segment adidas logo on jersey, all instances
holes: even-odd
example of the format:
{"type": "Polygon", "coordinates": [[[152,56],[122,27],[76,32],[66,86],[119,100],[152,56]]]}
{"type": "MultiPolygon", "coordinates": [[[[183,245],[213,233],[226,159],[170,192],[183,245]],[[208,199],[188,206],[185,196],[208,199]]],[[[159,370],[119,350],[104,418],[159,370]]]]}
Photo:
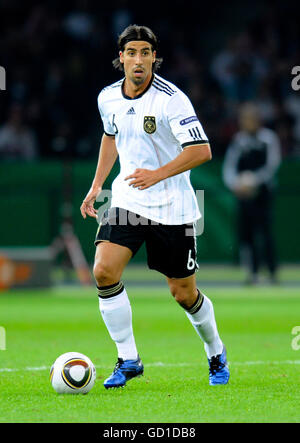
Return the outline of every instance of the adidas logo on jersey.
{"type": "Polygon", "coordinates": [[[131,115],[136,114],[134,108],[132,107],[128,110],[127,115],[131,115]]]}

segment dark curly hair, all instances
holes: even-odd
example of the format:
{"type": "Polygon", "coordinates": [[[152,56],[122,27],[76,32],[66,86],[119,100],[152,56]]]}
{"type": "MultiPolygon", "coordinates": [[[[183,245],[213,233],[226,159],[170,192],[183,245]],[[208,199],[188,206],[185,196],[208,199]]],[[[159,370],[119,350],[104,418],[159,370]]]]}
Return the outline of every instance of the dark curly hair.
{"type": "MultiPolygon", "coordinates": [[[[158,46],[158,42],[157,38],[151,29],[145,26],[140,26],[135,24],[127,27],[120,35],[118,39],[118,45],[119,51],[123,52],[126,44],[130,41],[146,41],[152,45],[152,51],[156,51],[158,46]]],[[[121,71],[125,71],[123,65],[120,61],[119,57],[114,59],[112,63],[115,68],[121,71]]],[[[163,60],[162,58],[157,58],[153,64],[152,69],[153,72],[156,72],[160,66],[163,60]]]]}

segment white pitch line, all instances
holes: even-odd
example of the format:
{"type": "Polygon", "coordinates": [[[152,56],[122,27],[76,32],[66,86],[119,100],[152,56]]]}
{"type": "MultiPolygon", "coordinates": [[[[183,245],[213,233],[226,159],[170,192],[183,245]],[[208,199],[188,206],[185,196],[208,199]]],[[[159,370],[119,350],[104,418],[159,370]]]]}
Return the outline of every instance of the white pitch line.
{"type": "MultiPolygon", "coordinates": [[[[256,361],[252,361],[238,362],[234,361],[229,363],[230,367],[241,366],[264,365],[300,365],[300,360],[295,360],[273,361],[268,361],[258,360],[256,361]]],[[[178,367],[199,366],[203,366],[203,363],[190,363],[186,362],[178,363],[172,363],[154,362],[152,363],[145,364],[145,367],[178,367]]],[[[39,371],[50,370],[50,367],[46,366],[41,366],[37,367],[12,368],[0,368],[0,372],[11,372],[32,371],[39,371]]],[[[96,369],[111,369],[111,366],[101,365],[95,365],[96,369]]]]}

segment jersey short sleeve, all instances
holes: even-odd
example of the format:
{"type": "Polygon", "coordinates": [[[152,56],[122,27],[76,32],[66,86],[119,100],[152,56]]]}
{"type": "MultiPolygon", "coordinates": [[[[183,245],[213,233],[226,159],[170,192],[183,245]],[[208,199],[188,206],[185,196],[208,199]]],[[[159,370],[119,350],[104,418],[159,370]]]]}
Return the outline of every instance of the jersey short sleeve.
{"type": "Polygon", "coordinates": [[[115,134],[114,130],[105,111],[105,107],[103,102],[103,98],[102,91],[101,91],[98,97],[97,103],[98,101],[98,107],[99,111],[103,124],[105,134],[109,136],[114,136],[115,134]]]}
{"type": "Polygon", "coordinates": [[[208,143],[208,139],[204,131],[200,122],[197,117],[194,109],[188,97],[183,92],[179,91],[168,101],[166,112],[169,124],[172,132],[177,141],[181,144],[182,148],[184,148],[189,145],[208,143]]]}

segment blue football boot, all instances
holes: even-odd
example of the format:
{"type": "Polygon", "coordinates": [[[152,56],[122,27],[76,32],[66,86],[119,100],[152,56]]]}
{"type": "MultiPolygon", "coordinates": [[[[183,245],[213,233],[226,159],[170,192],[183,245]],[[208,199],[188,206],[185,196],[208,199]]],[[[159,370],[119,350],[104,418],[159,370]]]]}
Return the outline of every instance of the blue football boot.
{"type": "Polygon", "coordinates": [[[211,386],[227,384],[230,376],[227,359],[225,346],[224,345],[222,353],[212,357],[208,359],[209,367],[209,383],[211,386]]]}
{"type": "Polygon", "coordinates": [[[104,386],[106,389],[113,388],[124,387],[127,381],[135,377],[143,375],[144,367],[141,360],[138,355],[138,360],[124,360],[119,357],[113,372],[110,377],[107,378],[104,382],[104,386]]]}

